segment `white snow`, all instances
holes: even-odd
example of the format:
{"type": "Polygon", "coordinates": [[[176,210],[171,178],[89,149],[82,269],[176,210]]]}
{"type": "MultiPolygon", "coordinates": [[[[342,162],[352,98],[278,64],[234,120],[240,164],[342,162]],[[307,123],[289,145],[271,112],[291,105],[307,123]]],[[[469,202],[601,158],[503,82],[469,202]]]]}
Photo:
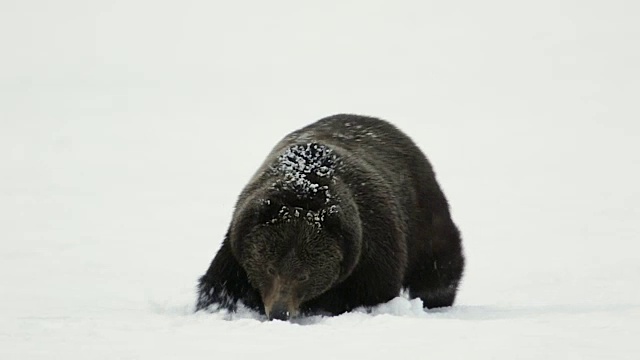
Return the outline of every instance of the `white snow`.
{"type": "Polygon", "coordinates": [[[638,103],[640,78],[640,3],[631,1],[541,1],[375,2],[371,1],[319,2],[281,1],[223,2],[127,0],[106,2],[6,0],[0,7],[0,359],[352,359],[637,359],[640,352],[640,242],[640,128],[638,103]],[[275,143],[289,132],[323,116],[344,111],[386,118],[411,135],[432,161],[463,235],[469,266],[454,308],[423,312],[420,302],[401,296],[368,312],[363,309],[336,317],[267,322],[246,310],[235,314],[193,314],[196,280],[206,269],[226,231],[237,195],[275,143]]]}

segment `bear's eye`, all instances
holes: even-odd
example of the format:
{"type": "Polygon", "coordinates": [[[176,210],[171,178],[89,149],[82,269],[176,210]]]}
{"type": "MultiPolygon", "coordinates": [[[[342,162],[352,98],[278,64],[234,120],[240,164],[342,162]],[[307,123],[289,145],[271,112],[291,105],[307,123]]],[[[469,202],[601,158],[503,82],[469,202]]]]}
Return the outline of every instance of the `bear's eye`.
{"type": "Polygon", "coordinates": [[[276,274],[275,268],[271,266],[270,265],[267,269],[267,273],[272,276],[275,276],[276,274]]]}
{"type": "Polygon", "coordinates": [[[309,275],[307,274],[302,274],[298,276],[297,276],[296,280],[299,282],[305,282],[309,280],[309,275]]]}

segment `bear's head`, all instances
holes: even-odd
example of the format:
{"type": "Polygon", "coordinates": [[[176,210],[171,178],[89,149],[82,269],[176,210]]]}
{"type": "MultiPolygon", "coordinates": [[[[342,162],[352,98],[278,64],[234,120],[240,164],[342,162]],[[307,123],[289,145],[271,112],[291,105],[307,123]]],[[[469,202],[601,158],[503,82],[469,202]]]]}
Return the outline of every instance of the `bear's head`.
{"type": "Polygon", "coordinates": [[[265,313],[269,319],[287,320],[298,315],[304,303],[318,297],[349,276],[359,259],[361,251],[361,231],[359,221],[353,219],[354,214],[352,208],[345,212],[342,207],[337,205],[315,210],[310,210],[299,207],[271,203],[251,210],[246,209],[242,212],[245,216],[238,220],[232,230],[231,239],[232,251],[245,270],[250,283],[261,295],[265,313]]]}

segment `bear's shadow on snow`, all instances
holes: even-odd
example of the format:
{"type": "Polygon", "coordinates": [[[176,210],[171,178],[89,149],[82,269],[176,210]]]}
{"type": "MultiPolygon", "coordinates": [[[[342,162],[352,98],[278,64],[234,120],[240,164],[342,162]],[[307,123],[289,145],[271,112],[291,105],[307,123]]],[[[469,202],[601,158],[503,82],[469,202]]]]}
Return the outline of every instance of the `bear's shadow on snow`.
{"type": "MultiPolygon", "coordinates": [[[[305,316],[288,320],[293,324],[304,326],[320,324],[330,321],[342,321],[350,319],[356,322],[364,321],[381,316],[430,320],[461,320],[476,321],[509,320],[532,318],[539,318],[549,316],[575,316],[590,315],[600,313],[624,312],[637,311],[640,307],[632,304],[586,305],[565,304],[522,306],[483,305],[461,305],[449,308],[425,310],[417,309],[417,306],[406,306],[398,308],[399,302],[407,303],[406,299],[396,298],[396,304],[388,307],[389,303],[371,308],[361,308],[336,316],[319,315],[305,316]]],[[[236,320],[249,319],[266,323],[270,321],[263,315],[248,309],[242,309],[238,312],[232,313],[225,311],[203,312],[220,320],[232,321],[236,320]]],[[[188,315],[185,311],[184,315],[188,315]]]]}

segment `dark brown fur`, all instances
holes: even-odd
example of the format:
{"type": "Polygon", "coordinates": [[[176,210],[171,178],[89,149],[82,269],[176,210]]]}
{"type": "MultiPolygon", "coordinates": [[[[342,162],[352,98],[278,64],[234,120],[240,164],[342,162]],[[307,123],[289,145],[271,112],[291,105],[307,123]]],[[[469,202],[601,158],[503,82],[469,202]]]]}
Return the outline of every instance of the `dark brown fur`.
{"type": "Polygon", "coordinates": [[[227,236],[204,276],[200,278],[197,310],[214,306],[234,310],[238,301],[273,318],[286,319],[301,312],[338,314],[360,306],[370,306],[385,302],[398,295],[402,288],[407,288],[411,297],[420,297],[428,308],[448,306],[453,304],[464,266],[460,235],[450,216],[448,203],[437,182],[431,166],[417,146],[398,129],[383,120],[355,115],[335,115],[321,120],[291,134],[278,143],[240,195],[227,236]]]}

